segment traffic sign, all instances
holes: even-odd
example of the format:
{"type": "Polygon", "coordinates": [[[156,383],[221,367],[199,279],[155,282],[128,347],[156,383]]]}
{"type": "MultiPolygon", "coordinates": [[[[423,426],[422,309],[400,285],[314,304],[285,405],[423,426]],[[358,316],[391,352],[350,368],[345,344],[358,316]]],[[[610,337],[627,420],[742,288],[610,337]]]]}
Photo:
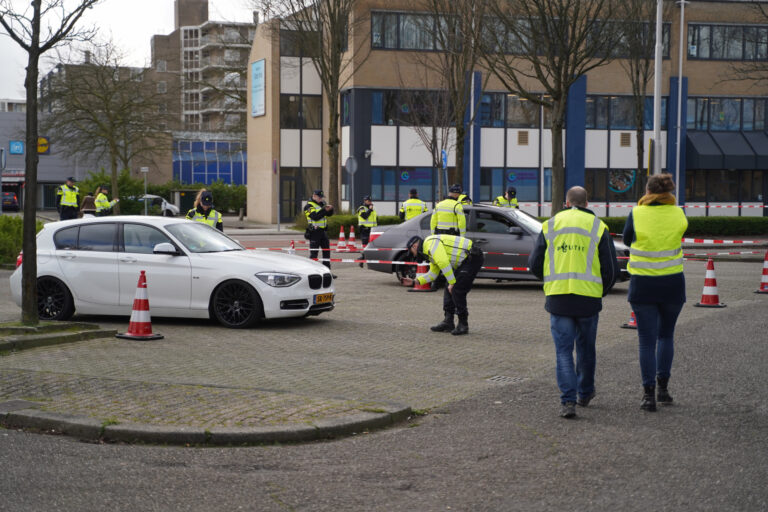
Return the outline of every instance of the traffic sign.
{"type": "Polygon", "coordinates": [[[356,172],[358,168],[357,159],[353,156],[349,156],[351,157],[348,157],[345,163],[345,168],[350,175],[354,175],[356,172]]]}
{"type": "Polygon", "coordinates": [[[442,167],[443,169],[447,169],[448,163],[448,155],[446,150],[441,150],[441,155],[442,167]]]}
{"type": "Polygon", "coordinates": [[[37,150],[38,154],[49,154],[50,150],[49,140],[45,137],[41,136],[38,137],[37,150]]]}
{"type": "Polygon", "coordinates": [[[13,155],[24,155],[24,141],[9,141],[9,153],[13,155]]]}
{"type": "Polygon", "coordinates": [[[149,167],[141,167],[140,170],[140,172],[144,173],[148,173],[149,171],[149,167]]]}

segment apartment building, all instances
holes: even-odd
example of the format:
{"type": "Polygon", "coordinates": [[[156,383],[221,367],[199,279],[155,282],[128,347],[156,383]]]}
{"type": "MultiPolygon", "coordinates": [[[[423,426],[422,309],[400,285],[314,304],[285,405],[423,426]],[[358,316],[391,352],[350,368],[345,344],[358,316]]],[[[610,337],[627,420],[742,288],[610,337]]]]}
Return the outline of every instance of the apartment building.
{"type": "MultiPolygon", "coordinates": [[[[663,168],[677,176],[679,198],[689,215],[765,215],[768,190],[768,137],[765,120],[768,86],[751,80],[735,80],[734,67],[742,63],[765,63],[768,68],[768,20],[758,15],[749,1],[738,0],[688,2],[685,11],[684,32],[680,38],[678,7],[664,23],[662,74],[662,140],[663,168]],[[680,161],[677,165],[678,55],[681,39],[683,47],[683,75],[681,92],[680,161]]],[[[406,113],[418,108],[413,91],[429,89],[414,55],[439,51],[434,38],[419,21],[427,9],[411,2],[371,0],[359,3],[354,17],[367,20],[366,31],[355,30],[346,57],[353,58],[364,42],[365,61],[349,79],[340,97],[341,163],[354,156],[358,166],[354,178],[355,204],[364,195],[371,195],[381,214],[395,213],[411,188],[419,189],[421,198],[434,203],[440,198],[433,159],[406,113]]],[[[276,222],[279,203],[281,220],[291,220],[312,188],[327,187],[329,171],[324,145],[326,112],[319,77],[309,57],[299,55],[273,21],[258,27],[250,55],[248,113],[249,181],[261,184],[249,192],[249,215],[256,220],[276,222]]],[[[515,186],[524,209],[534,214],[548,215],[551,203],[551,131],[547,111],[511,94],[481,66],[472,72],[473,87],[463,168],[464,188],[476,201],[490,201],[509,185],[515,186]]],[[[638,168],[630,83],[618,59],[585,75],[570,89],[565,134],[566,186],[583,185],[589,190],[592,207],[601,215],[625,215],[641,195],[646,169],[638,168]]],[[[645,146],[652,133],[652,109],[646,109],[645,146]]],[[[449,170],[457,164],[449,149],[446,162],[449,170]]],[[[545,94],[541,86],[532,82],[529,91],[545,94]]]]}

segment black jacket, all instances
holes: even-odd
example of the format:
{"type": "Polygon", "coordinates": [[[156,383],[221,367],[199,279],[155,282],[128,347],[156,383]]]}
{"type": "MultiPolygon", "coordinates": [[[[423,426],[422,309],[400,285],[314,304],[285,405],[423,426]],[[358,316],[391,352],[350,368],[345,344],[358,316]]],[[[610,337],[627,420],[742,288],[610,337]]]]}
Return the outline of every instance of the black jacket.
{"type": "MultiPolygon", "coordinates": [[[[333,215],[334,211],[333,209],[327,210],[324,208],[326,203],[322,201],[317,204],[321,207],[319,210],[309,213],[309,216],[312,220],[317,221],[321,220],[324,217],[329,217],[333,215]]],[[[304,211],[309,211],[312,207],[308,204],[304,207],[304,211]]]]}
{"type": "MultiPolygon", "coordinates": [[[[578,317],[586,317],[596,315],[602,308],[602,299],[574,294],[564,294],[546,296],[545,309],[552,314],[563,316],[578,317]]],[[[612,288],[619,273],[619,267],[612,238],[607,229],[603,234],[598,246],[598,252],[603,288],[603,297],[612,288]]],[[[529,258],[529,266],[533,274],[540,279],[543,279],[543,266],[547,246],[543,232],[539,236],[535,247],[529,258]]],[[[594,215],[593,211],[583,208],[578,210],[594,215]]]]}

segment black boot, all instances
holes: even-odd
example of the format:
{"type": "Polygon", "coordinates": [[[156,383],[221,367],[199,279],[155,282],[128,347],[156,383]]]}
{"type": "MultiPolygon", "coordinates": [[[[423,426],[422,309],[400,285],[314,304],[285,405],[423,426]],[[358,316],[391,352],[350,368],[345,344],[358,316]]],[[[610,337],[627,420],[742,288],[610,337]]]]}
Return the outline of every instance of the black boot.
{"type": "Polygon", "coordinates": [[[438,324],[431,327],[430,329],[434,332],[450,332],[454,330],[454,323],[453,314],[445,313],[445,317],[444,317],[443,321],[438,324]]]}
{"type": "Polygon", "coordinates": [[[657,377],[657,400],[659,404],[666,405],[672,405],[673,399],[668,391],[668,386],[669,378],[657,377]]]}
{"type": "Polygon", "coordinates": [[[644,394],[643,399],[641,405],[641,409],[651,412],[655,412],[657,410],[656,407],[655,386],[643,386],[644,394]]]}
{"type": "Polygon", "coordinates": [[[459,316],[458,321],[456,328],[451,331],[451,335],[463,335],[468,334],[469,330],[468,329],[468,321],[467,316],[459,316]]]}

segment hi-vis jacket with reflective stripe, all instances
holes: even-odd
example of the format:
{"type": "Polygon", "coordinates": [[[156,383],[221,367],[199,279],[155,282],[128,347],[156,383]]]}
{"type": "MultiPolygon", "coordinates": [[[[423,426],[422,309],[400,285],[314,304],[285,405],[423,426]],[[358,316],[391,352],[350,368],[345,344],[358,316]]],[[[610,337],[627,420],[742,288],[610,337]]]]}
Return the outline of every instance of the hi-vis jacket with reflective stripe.
{"type": "Polygon", "coordinates": [[[427,211],[427,204],[417,198],[410,198],[401,205],[400,212],[400,217],[407,221],[427,211]]]}
{"type": "Polygon", "coordinates": [[[466,226],[466,220],[462,205],[456,200],[449,197],[438,203],[435,208],[431,218],[430,227],[433,234],[436,229],[445,230],[455,229],[461,235],[465,234],[466,226]]]}
{"type": "Polygon", "coordinates": [[[468,195],[464,194],[460,194],[458,198],[457,197],[457,201],[463,205],[467,205],[471,206],[473,203],[471,199],[468,195]]]}
{"type": "Polygon", "coordinates": [[[327,229],[327,217],[324,216],[317,220],[311,218],[311,214],[320,211],[324,207],[313,201],[309,200],[304,210],[304,213],[308,223],[308,226],[323,229],[327,229]]]}
{"type": "Polygon", "coordinates": [[[371,208],[370,211],[366,205],[361,205],[357,210],[358,222],[358,226],[365,227],[377,227],[377,215],[376,211],[371,208]],[[363,217],[365,213],[368,213],[367,217],[363,217]]]}
{"type": "Polygon", "coordinates": [[[65,206],[78,207],[78,202],[79,188],[76,186],[70,187],[64,184],[59,187],[57,191],[57,195],[60,196],[60,206],[65,206]]]}
{"type": "Polygon", "coordinates": [[[632,216],[634,224],[635,238],[630,247],[630,258],[627,268],[630,274],[636,275],[657,276],[675,274],[683,272],[683,256],[681,244],[681,239],[687,228],[688,222],[682,209],[673,205],[660,205],[648,206],[635,206],[632,211],[632,216]]]}
{"type": "Polygon", "coordinates": [[[97,213],[100,213],[113,207],[119,201],[115,200],[109,201],[107,197],[104,193],[99,193],[95,200],[95,204],[97,213]]]}
{"type": "Polygon", "coordinates": [[[572,208],[559,213],[542,225],[542,232],[546,240],[547,247],[544,259],[543,271],[544,291],[546,295],[574,294],[598,298],[603,296],[603,288],[598,251],[600,240],[607,227],[599,218],[576,208],[572,208]]]}
{"type": "Polygon", "coordinates": [[[507,199],[503,196],[499,196],[494,200],[493,205],[495,206],[513,208],[518,208],[518,202],[517,198],[507,199]]]}
{"type": "Polygon", "coordinates": [[[187,219],[207,224],[212,227],[217,228],[217,225],[222,222],[221,215],[217,211],[213,209],[209,210],[207,217],[201,213],[196,209],[192,209],[188,211],[186,217],[187,219]]]}
{"type": "Polygon", "coordinates": [[[448,235],[433,235],[428,237],[424,240],[422,252],[426,255],[430,262],[429,273],[417,276],[418,284],[425,284],[434,281],[442,272],[449,284],[454,284],[456,281],[454,270],[460,266],[468,256],[472,246],[472,242],[470,239],[458,236],[448,235]]]}

